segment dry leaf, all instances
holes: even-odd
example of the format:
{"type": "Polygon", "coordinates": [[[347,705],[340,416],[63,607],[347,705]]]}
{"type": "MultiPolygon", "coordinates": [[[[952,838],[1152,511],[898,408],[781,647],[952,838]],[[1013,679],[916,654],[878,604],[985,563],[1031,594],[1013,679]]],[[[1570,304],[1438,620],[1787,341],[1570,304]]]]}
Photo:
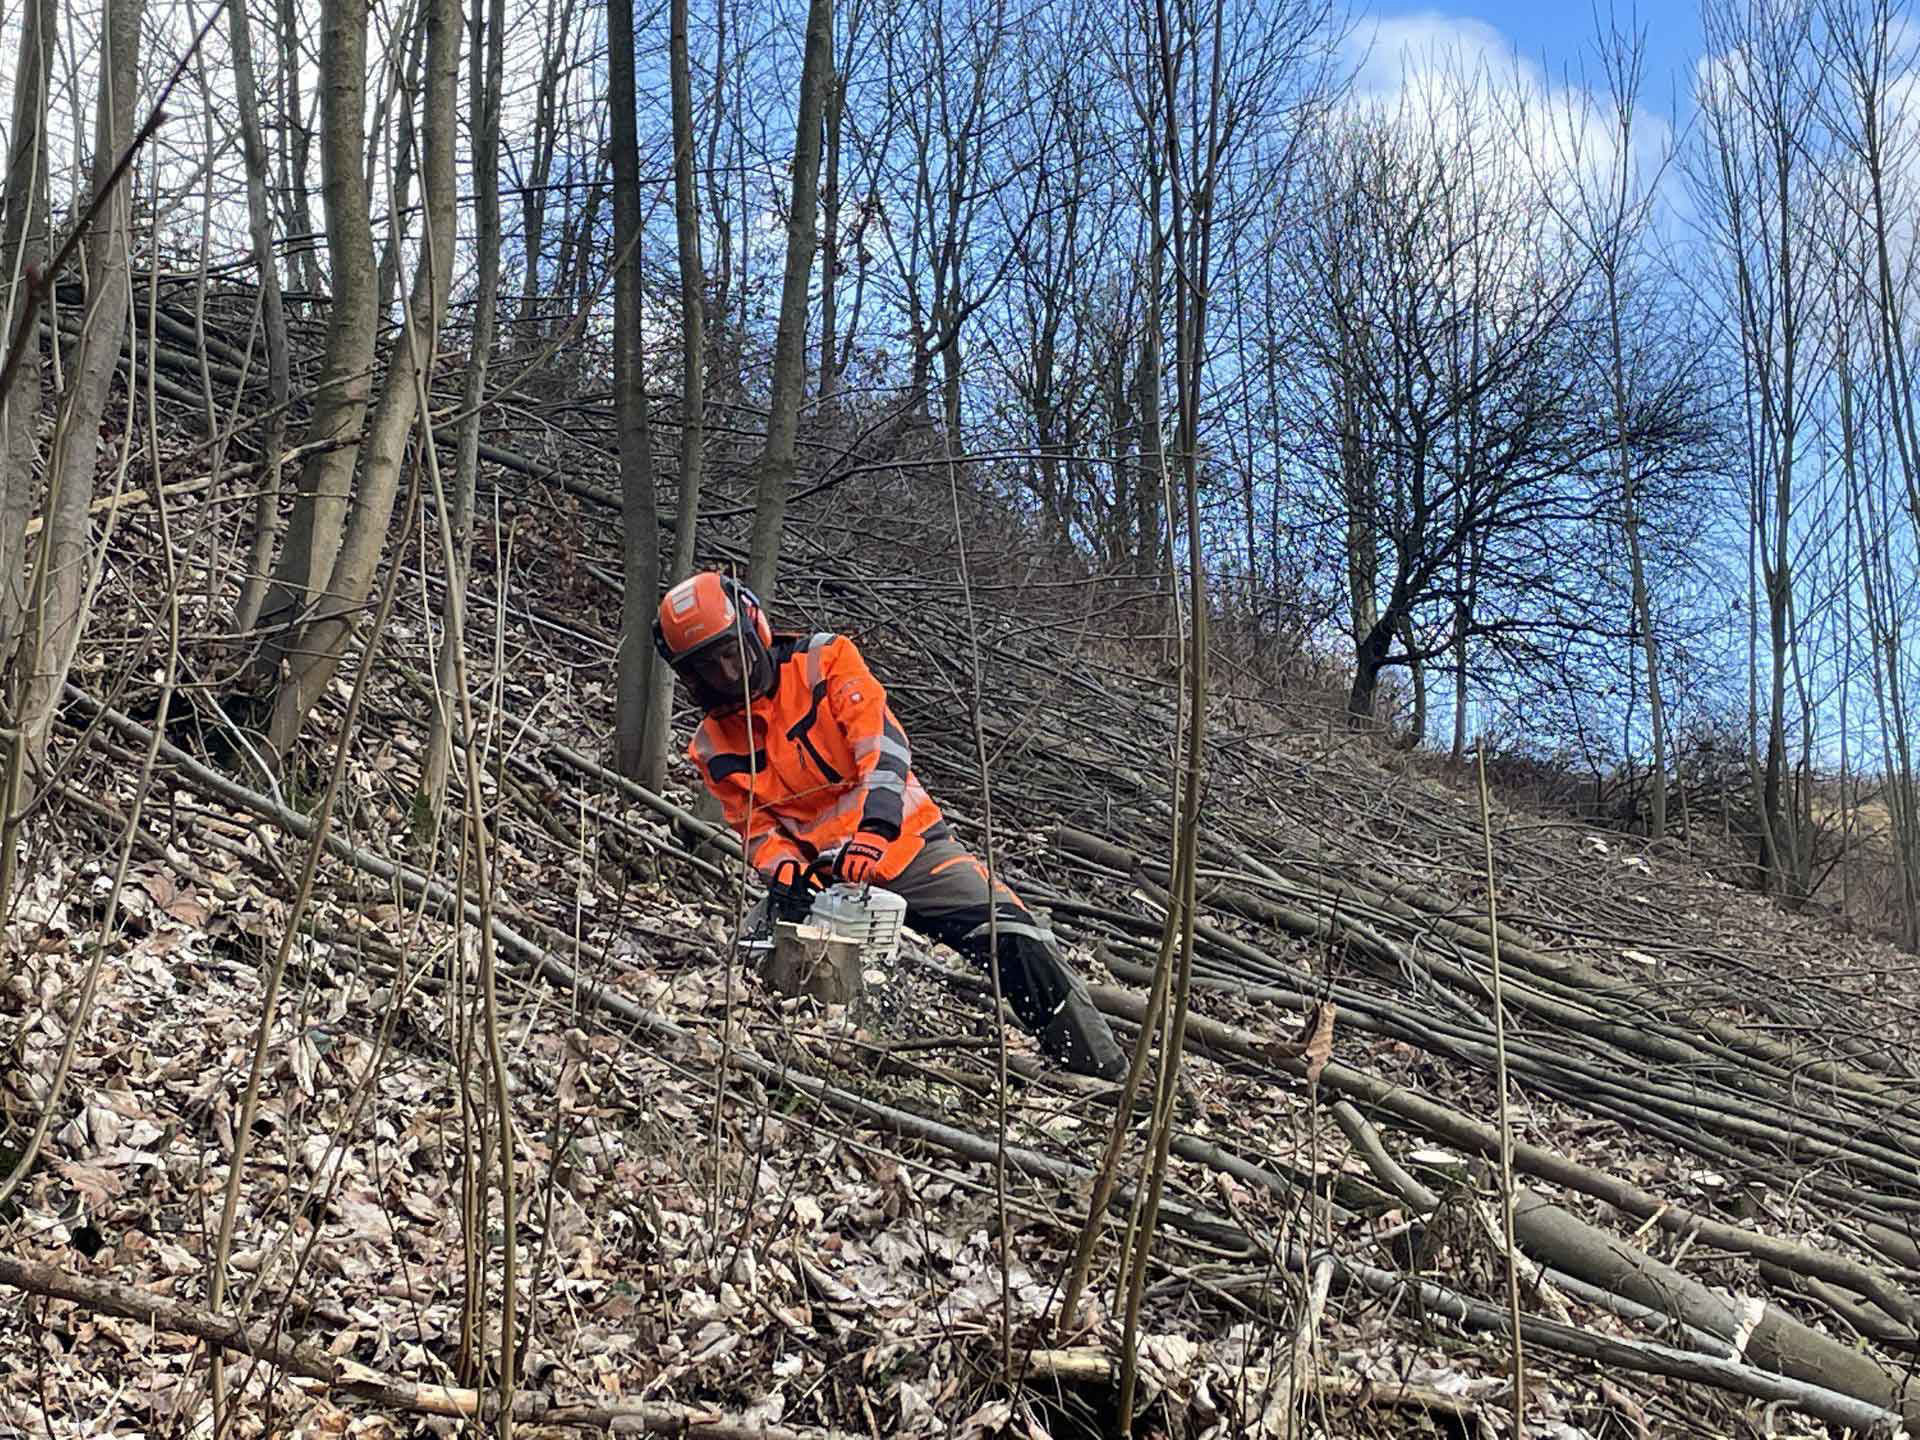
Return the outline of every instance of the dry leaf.
{"type": "Polygon", "coordinates": [[[1642,1440],[1649,1434],[1648,1422],[1645,1410],[1631,1394],[1612,1382],[1603,1378],[1599,1386],[1601,1398],[1623,1415],[1633,1427],[1636,1437],[1642,1440]]]}
{"type": "Polygon", "coordinates": [[[210,911],[202,902],[190,895],[183,895],[163,905],[165,912],[176,921],[194,927],[205,926],[210,916],[210,911]]]}
{"type": "Polygon", "coordinates": [[[1309,1086],[1317,1086],[1320,1076],[1331,1057],[1336,1006],[1330,1000],[1319,1003],[1303,1027],[1299,1041],[1307,1064],[1306,1079],[1309,1086]]]}
{"type": "Polygon", "coordinates": [[[120,1177],[102,1167],[76,1162],[64,1162],[57,1165],[58,1171],[87,1202],[90,1213],[98,1214],[107,1209],[112,1199],[122,1192],[124,1185],[120,1177]]]}

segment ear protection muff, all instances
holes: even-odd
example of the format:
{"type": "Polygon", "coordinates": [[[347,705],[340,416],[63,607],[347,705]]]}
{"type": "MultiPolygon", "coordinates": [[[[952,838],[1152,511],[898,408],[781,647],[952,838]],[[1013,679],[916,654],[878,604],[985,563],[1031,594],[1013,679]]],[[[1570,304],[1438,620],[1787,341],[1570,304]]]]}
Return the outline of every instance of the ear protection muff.
{"type": "Polygon", "coordinates": [[[744,607],[750,614],[754,630],[763,646],[772,649],[773,635],[763,607],[754,592],[743,584],[727,578],[722,585],[734,599],[736,604],[744,607]]]}

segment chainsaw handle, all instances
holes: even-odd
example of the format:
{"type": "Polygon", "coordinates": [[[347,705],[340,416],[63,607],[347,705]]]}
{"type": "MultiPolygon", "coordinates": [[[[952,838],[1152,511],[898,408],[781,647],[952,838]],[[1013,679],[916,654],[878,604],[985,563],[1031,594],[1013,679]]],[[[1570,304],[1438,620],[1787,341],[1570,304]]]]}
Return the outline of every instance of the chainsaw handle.
{"type": "Polygon", "coordinates": [[[804,888],[823,889],[831,883],[835,862],[831,857],[821,856],[806,864],[794,857],[785,858],[775,866],[769,877],[769,887],[793,890],[804,888]]]}
{"type": "Polygon", "coordinates": [[[790,857],[778,863],[769,878],[769,904],[772,918],[786,920],[804,920],[810,911],[813,898],[831,882],[832,861],[822,858],[804,865],[799,859],[790,857]]]}

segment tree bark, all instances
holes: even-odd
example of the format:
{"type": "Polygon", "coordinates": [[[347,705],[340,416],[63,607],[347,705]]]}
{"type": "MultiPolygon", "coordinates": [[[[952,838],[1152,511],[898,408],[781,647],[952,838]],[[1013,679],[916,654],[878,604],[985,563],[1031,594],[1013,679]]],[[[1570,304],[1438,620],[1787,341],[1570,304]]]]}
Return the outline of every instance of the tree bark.
{"type": "Polygon", "coordinates": [[[615,313],[614,318],[614,393],[620,457],[623,527],[622,627],[616,674],[615,768],[624,777],[658,788],[644,780],[651,756],[664,766],[664,734],[652,732],[655,712],[650,700],[655,686],[670,687],[670,677],[661,674],[650,632],[660,590],[660,542],[644,375],[639,274],[640,218],[633,0],[610,0],[608,14],[610,119],[614,176],[615,313]]]}
{"type": "Polygon", "coordinates": [[[323,289],[315,243],[319,238],[313,224],[307,178],[311,141],[300,85],[300,74],[305,62],[300,43],[300,9],[298,0],[279,0],[279,68],[283,92],[283,119],[280,128],[283,198],[295,244],[291,259],[297,287],[316,299],[323,289]]]}
{"type": "Polygon", "coordinates": [[[547,196],[557,139],[559,90],[573,14],[572,0],[550,0],[546,10],[546,39],[542,46],[542,67],[536,93],[531,165],[522,178],[520,194],[522,212],[524,269],[522,290],[516,324],[516,340],[523,344],[537,337],[540,330],[539,306],[543,298],[541,262],[545,235],[547,196]]]}
{"type": "MultiPolygon", "coordinates": [[[[1397,740],[1398,747],[1407,751],[1417,750],[1425,741],[1428,722],[1428,697],[1426,664],[1418,657],[1411,615],[1403,613],[1400,628],[1401,643],[1410,657],[1408,667],[1411,690],[1411,709],[1405,733],[1397,740]]],[[[1460,676],[1465,676],[1465,646],[1464,640],[1459,648],[1460,676]]],[[[1464,679],[1456,691],[1456,697],[1464,711],[1464,679]]]]}
{"type": "MultiPolygon", "coordinates": [[[[1163,572],[1172,579],[1172,537],[1163,521],[1163,494],[1166,476],[1162,407],[1161,338],[1163,320],[1164,246],[1156,235],[1146,269],[1143,300],[1144,327],[1138,364],[1134,377],[1133,409],[1137,418],[1139,465],[1133,488],[1134,513],[1132,517],[1133,552],[1130,558],[1137,582],[1151,587],[1163,572]]],[[[1148,159],[1151,172],[1148,193],[1150,213],[1159,214],[1165,177],[1159,161],[1148,159]]],[[[1158,625],[1163,615],[1154,614],[1150,623],[1158,625]]]]}
{"type": "Polygon", "coordinates": [[[1350,724],[1357,728],[1374,719],[1379,680],[1389,649],[1393,626],[1397,623],[1397,615],[1391,614],[1378,619],[1356,647],[1354,676],[1350,686],[1347,707],[1350,724]]]}
{"type": "MultiPolygon", "coordinates": [[[[24,9],[8,150],[11,157],[0,215],[0,284],[5,303],[0,305],[0,344],[10,344],[20,324],[37,325],[37,316],[25,314],[31,304],[27,276],[48,260],[48,142],[43,123],[59,13],[52,0],[29,0],[24,9]]],[[[8,674],[27,601],[25,530],[38,494],[38,418],[44,395],[40,344],[31,340],[6,394],[0,397],[0,678],[8,674]]]]}
{"type": "Polygon", "coordinates": [[[1613,338],[1613,379],[1622,499],[1622,522],[1628,549],[1632,608],[1646,670],[1651,747],[1649,840],[1664,839],[1667,821],[1667,752],[1665,702],[1658,641],[1654,628],[1651,601],[1644,560],[1637,489],[1627,438],[1627,398],[1622,355],[1622,339],[1616,276],[1608,270],[1609,303],[1613,338]]]}
{"type": "Polygon", "coordinates": [[[261,287],[262,326],[268,361],[270,407],[263,438],[264,463],[254,515],[254,530],[232,628],[241,635],[253,629],[265,598],[280,524],[278,510],[290,388],[288,334],[279,271],[273,248],[273,222],[268,188],[269,160],[260,120],[249,22],[245,0],[229,0],[228,19],[235,74],[234,81],[246,176],[250,242],[261,287]]]}
{"type": "Polygon", "coordinates": [[[362,173],[368,0],[331,0],[322,12],[321,85],[322,188],[331,273],[331,296],[325,348],[303,444],[320,446],[303,464],[286,539],[257,622],[273,630],[253,670],[255,687],[267,691],[280,682],[282,665],[291,665],[298,631],[324,594],[342,539],[361,431],[371,396],[376,324],[375,293],[376,277],[368,194],[362,173]]]}
{"type": "MultiPolygon", "coordinates": [[[[710,316],[714,322],[706,326],[708,343],[717,351],[712,358],[718,384],[720,353],[723,347],[718,343],[728,328],[729,304],[734,267],[734,253],[731,198],[721,179],[721,147],[727,115],[727,94],[729,15],[729,0],[713,0],[712,11],[715,35],[713,67],[712,122],[706,134],[705,165],[708,207],[715,238],[711,279],[712,287],[710,316]]],[[[733,390],[724,390],[722,399],[732,398],[733,390]]]]}
{"type": "Polygon", "coordinates": [[[837,386],[836,339],[838,323],[837,283],[841,267],[840,258],[841,175],[846,77],[836,69],[829,80],[824,105],[824,148],[825,181],[822,192],[821,261],[821,327],[818,375],[818,402],[823,413],[832,403],[837,386]]]}
{"type": "Polygon", "coordinates": [[[757,464],[756,506],[749,561],[749,583],[763,603],[770,604],[774,595],[788,490],[793,477],[799,410],[807,376],[805,339],[809,283],[814,258],[824,99],[832,69],[833,0],[810,0],[800,87],[780,316],[776,336],[772,393],[765,446],[757,464]]]}
{"type": "MultiPolygon", "coordinates": [[[[676,235],[682,318],[681,375],[681,442],[675,529],[666,582],[671,585],[691,573],[694,566],[699,497],[702,488],[705,439],[706,278],[700,235],[700,201],[695,168],[694,112],[688,34],[687,0],[671,0],[669,18],[669,65],[674,150],[676,235]]],[[[671,671],[656,663],[648,699],[650,748],[635,779],[649,788],[657,788],[664,777],[674,689],[671,671]]]]}
{"type": "Polygon", "coordinates": [[[390,185],[383,197],[389,209],[386,240],[379,260],[376,311],[383,316],[391,312],[400,277],[401,253],[406,237],[406,216],[411,206],[416,158],[415,104],[420,85],[420,70],[426,27],[415,23],[406,50],[406,63],[399,77],[397,93],[390,97],[396,109],[393,131],[389,138],[377,112],[373,151],[368,157],[368,174],[381,175],[376,155],[382,144],[390,144],[387,163],[390,185]]]}
{"type": "Polygon", "coordinates": [[[672,579],[683,578],[692,568],[699,492],[701,488],[705,433],[706,278],[700,234],[701,211],[695,168],[694,114],[688,34],[688,0],[672,0],[670,11],[670,80],[674,151],[676,232],[682,311],[682,445],[672,579]]]}
{"type": "MultiPolygon", "coordinates": [[[[352,513],[313,622],[297,630],[297,645],[279,646],[286,670],[276,690],[267,739],[276,755],[287,755],[312,707],[345,657],[354,619],[370,593],[388,535],[399,490],[406,447],[415,420],[420,377],[431,368],[446,308],[455,246],[455,112],[459,42],[459,0],[433,0],[427,10],[427,69],[422,134],[425,231],[401,335],[397,337],[373,419],[361,448],[361,477],[353,497],[352,513]]],[[[358,45],[365,44],[366,0],[338,0],[341,21],[358,29],[358,45]]],[[[335,154],[334,137],[329,135],[326,152],[335,154]]]]}
{"type": "Polygon", "coordinates": [[[65,386],[48,462],[47,536],[36,571],[30,605],[39,612],[29,623],[28,649],[22,657],[26,690],[20,717],[30,769],[40,765],[66,674],[80,642],[91,600],[92,548],[88,515],[110,382],[126,336],[129,296],[130,185],[110,179],[132,138],[143,0],[109,0],[95,126],[93,194],[113,185],[96,212],[86,241],[87,299],[80,335],[65,365],[65,386]]]}

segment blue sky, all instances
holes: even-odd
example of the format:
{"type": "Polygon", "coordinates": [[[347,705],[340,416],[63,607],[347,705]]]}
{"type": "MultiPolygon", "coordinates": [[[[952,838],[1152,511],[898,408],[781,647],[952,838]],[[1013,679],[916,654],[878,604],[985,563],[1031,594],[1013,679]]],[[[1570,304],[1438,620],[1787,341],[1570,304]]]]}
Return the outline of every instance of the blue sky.
{"type": "MultiPolygon", "coordinates": [[[[1395,4],[1390,0],[1355,0],[1354,17],[1363,35],[1380,25],[1395,47],[1420,48],[1424,38],[1434,42],[1457,41],[1482,52],[1503,49],[1543,72],[1556,85],[1566,73],[1576,80],[1583,63],[1591,70],[1592,41],[1598,25],[1593,4],[1573,0],[1477,0],[1473,3],[1443,6],[1395,4]]],[[[1640,28],[1646,32],[1647,74],[1642,107],[1661,116],[1673,115],[1684,125],[1690,106],[1686,94],[1693,65],[1702,50],[1699,11],[1693,0],[1669,4],[1609,7],[1601,0],[1600,17],[1614,16],[1622,29],[1640,28]]]]}

